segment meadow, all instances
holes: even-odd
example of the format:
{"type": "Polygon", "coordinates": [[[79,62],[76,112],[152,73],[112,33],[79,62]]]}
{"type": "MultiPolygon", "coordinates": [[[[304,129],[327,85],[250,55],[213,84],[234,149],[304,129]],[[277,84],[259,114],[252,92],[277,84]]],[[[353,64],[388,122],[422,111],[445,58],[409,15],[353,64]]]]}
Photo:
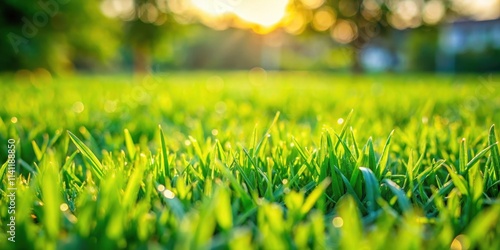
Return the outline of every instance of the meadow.
{"type": "Polygon", "coordinates": [[[257,69],[250,72],[182,72],[140,77],[120,76],[79,76],[54,78],[46,74],[26,73],[0,77],[0,177],[0,239],[0,249],[500,249],[500,153],[498,144],[500,120],[500,78],[496,76],[399,75],[395,74],[356,76],[310,72],[267,72],[257,69]],[[15,214],[9,213],[11,187],[15,188],[15,214]],[[12,235],[10,231],[11,215],[15,215],[15,244],[8,240],[12,235]],[[15,159],[15,180],[11,179],[10,159],[15,159]]]}

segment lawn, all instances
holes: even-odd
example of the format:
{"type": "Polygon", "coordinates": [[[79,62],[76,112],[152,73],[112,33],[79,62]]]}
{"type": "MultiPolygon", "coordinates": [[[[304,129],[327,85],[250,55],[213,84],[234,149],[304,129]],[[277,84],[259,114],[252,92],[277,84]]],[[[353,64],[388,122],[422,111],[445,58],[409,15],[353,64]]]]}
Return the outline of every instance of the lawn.
{"type": "Polygon", "coordinates": [[[250,72],[186,72],[140,77],[118,76],[80,76],[53,79],[47,75],[20,74],[0,77],[0,163],[0,197],[0,249],[372,249],[500,249],[500,152],[497,144],[500,122],[500,78],[496,76],[385,75],[355,76],[308,72],[277,73],[254,70],[250,72]]]}

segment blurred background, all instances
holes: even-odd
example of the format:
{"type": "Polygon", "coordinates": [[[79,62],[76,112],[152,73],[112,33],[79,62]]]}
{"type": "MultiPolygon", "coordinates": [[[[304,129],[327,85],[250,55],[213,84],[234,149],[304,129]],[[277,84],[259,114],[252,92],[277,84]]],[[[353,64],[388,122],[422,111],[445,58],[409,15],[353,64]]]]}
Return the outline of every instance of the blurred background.
{"type": "Polygon", "coordinates": [[[40,77],[78,73],[166,72],[176,70],[238,70],[259,67],[268,70],[318,70],[348,72],[500,72],[500,0],[1,0],[0,5],[0,71],[14,73],[21,76],[35,74],[40,77]]]}

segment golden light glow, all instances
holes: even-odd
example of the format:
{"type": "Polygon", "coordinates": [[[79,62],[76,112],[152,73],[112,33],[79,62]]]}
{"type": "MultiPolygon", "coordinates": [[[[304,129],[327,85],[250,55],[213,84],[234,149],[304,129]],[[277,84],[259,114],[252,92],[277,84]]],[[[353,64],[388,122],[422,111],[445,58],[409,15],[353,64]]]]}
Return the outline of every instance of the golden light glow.
{"type": "Polygon", "coordinates": [[[422,6],[423,2],[419,2],[410,0],[404,0],[399,2],[395,2],[391,7],[393,13],[388,16],[388,21],[393,27],[397,29],[416,28],[422,24],[422,6]]]}
{"type": "Polygon", "coordinates": [[[153,23],[158,19],[159,15],[159,11],[153,4],[149,3],[144,3],[146,4],[141,5],[138,10],[138,16],[140,20],[146,23],[153,23]]]}
{"type": "Polygon", "coordinates": [[[331,35],[333,39],[340,43],[345,44],[349,43],[357,38],[357,28],[356,24],[351,21],[347,20],[338,20],[335,26],[331,31],[331,35]]]}
{"type": "Polygon", "coordinates": [[[452,0],[452,9],[462,14],[467,15],[473,16],[474,18],[479,20],[492,19],[496,18],[500,16],[500,0],[452,0]]]}
{"type": "Polygon", "coordinates": [[[259,25],[264,28],[270,28],[279,24],[285,16],[289,0],[276,0],[272,1],[264,0],[214,0],[210,1],[202,0],[191,0],[192,5],[209,15],[215,16],[220,16],[229,14],[233,14],[239,18],[251,24],[259,25]]]}
{"type": "MultiPolygon", "coordinates": [[[[309,24],[317,31],[325,31],[330,29],[332,37],[339,42],[354,39],[357,35],[357,25],[350,21],[336,24],[337,14],[325,0],[168,0],[157,0],[136,5],[134,0],[101,0],[100,7],[102,14],[110,18],[117,18],[127,22],[137,18],[146,23],[161,25],[167,22],[167,17],[166,13],[170,11],[174,13],[173,19],[182,24],[199,22],[213,29],[222,30],[231,27],[245,29],[251,28],[258,33],[268,33],[282,26],[286,32],[296,35],[301,34],[309,24]]],[[[385,1],[390,11],[386,19],[393,27],[399,29],[414,28],[419,26],[424,22],[431,25],[437,24],[445,18],[447,9],[442,0],[404,0],[394,1],[385,1]]],[[[460,14],[478,20],[496,19],[500,17],[500,0],[451,0],[451,8],[460,14]]],[[[353,0],[339,0],[338,4],[339,12],[339,17],[350,17],[360,11],[365,19],[375,22],[383,18],[379,0],[364,0],[360,9],[353,0]]]]}
{"type": "Polygon", "coordinates": [[[132,0],[106,0],[101,2],[100,8],[102,13],[106,16],[111,18],[115,18],[118,17],[125,20],[125,19],[129,19],[134,10],[134,1],[132,0]]]}
{"type": "Polygon", "coordinates": [[[470,242],[466,235],[460,234],[453,240],[451,245],[450,248],[451,249],[456,250],[469,249],[470,245],[470,242]]]}
{"type": "Polygon", "coordinates": [[[377,21],[380,19],[381,15],[381,10],[379,4],[374,0],[366,0],[364,1],[363,2],[363,6],[361,14],[362,14],[365,19],[373,21],[377,21]]]}
{"type": "Polygon", "coordinates": [[[330,28],[335,22],[335,17],[336,19],[335,13],[332,9],[328,7],[324,7],[316,12],[314,15],[312,22],[313,26],[314,29],[318,31],[324,31],[330,28]]]}
{"type": "Polygon", "coordinates": [[[424,7],[422,17],[425,23],[430,24],[435,24],[437,23],[444,17],[445,13],[445,7],[442,1],[436,0],[432,0],[428,2],[427,2],[424,7]]]}
{"type": "Polygon", "coordinates": [[[407,20],[408,21],[418,16],[419,14],[419,8],[416,2],[414,1],[409,0],[405,0],[400,2],[399,2],[397,6],[396,12],[403,20],[407,20]]]}
{"type": "Polygon", "coordinates": [[[340,217],[335,217],[332,221],[333,226],[337,228],[341,228],[344,224],[344,222],[342,218],[340,217]]]}
{"type": "Polygon", "coordinates": [[[242,4],[237,6],[234,11],[234,13],[243,19],[248,21],[254,23],[267,27],[273,26],[281,21],[285,15],[287,7],[289,0],[277,0],[273,1],[263,0],[249,0],[245,1],[242,1],[242,4]]]}
{"type": "Polygon", "coordinates": [[[300,34],[304,31],[306,27],[307,21],[306,17],[301,13],[289,13],[287,17],[286,18],[285,26],[284,27],[285,31],[291,34],[296,35],[300,34]]]}
{"type": "Polygon", "coordinates": [[[230,1],[225,1],[221,0],[222,1],[213,0],[215,1],[199,0],[191,0],[191,2],[195,8],[198,8],[203,11],[207,14],[215,16],[227,13],[232,5],[227,4],[225,3],[230,1]]]}
{"type": "Polygon", "coordinates": [[[64,203],[63,202],[60,206],[60,210],[63,212],[65,212],[69,210],[69,208],[68,204],[64,203]]]}
{"type": "Polygon", "coordinates": [[[306,7],[310,9],[314,9],[318,8],[324,4],[325,0],[301,0],[301,1],[306,7]]]}

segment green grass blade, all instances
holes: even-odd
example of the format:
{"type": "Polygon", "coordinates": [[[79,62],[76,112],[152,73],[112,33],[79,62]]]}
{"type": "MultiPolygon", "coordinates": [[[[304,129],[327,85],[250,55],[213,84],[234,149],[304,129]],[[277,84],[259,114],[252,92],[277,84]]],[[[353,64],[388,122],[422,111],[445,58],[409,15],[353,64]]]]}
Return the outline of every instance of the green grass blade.
{"type": "Polygon", "coordinates": [[[469,190],[467,182],[463,177],[455,172],[456,171],[451,168],[452,167],[446,166],[446,168],[448,171],[452,180],[453,185],[458,188],[459,191],[464,195],[469,195],[469,190]]]}
{"type": "MultiPolygon", "coordinates": [[[[0,168],[0,180],[4,180],[6,171],[8,166],[8,161],[6,161],[0,168]]],[[[2,188],[3,191],[5,189],[4,184],[5,183],[0,181],[0,185],[2,188]]]]}
{"type": "Polygon", "coordinates": [[[39,175],[40,179],[39,180],[42,193],[42,197],[44,205],[43,208],[44,214],[43,221],[43,225],[49,238],[49,244],[55,244],[58,238],[60,229],[60,209],[61,201],[59,186],[59,176],[56,167],[47,161],[44,161],[43,166],[43,171],[41,175],[39,175]]]}
{"type": "Polygon", "coordinates": [[[369,169],[374,173],[378,173],[376,167],[377,167],[376,158],[376,157],[373,145],[373,140],[371,136],[368,140],[367,145],[366,147],[368,152],[366,153],[368,154],[367,157],[368,162],[366,163],[369,169]]]}
{"type": "Polygon", "coordinates": [[[136,202],[137,197],[143,178],[144,173],[144,169],[146,165],[146,161],[145,157],[141,154],[139,161],[141,161],[134,165],[136,166],[135,167],[132,173],[128,178],[129,179],[123,195],[123,205],[126,207],[132,207],[136,202]],[[143,158],[145,159],[140,159],[143,158]]]}
{"type": "Polygon", "coordinates": [[[350,127],[350,136],[352,140],[355,156],[357,158],[359,158],[360,154],[358,146],[354,135],[354,131],[352,127],[350,127]]]}
{"type": "Polygon", "coordinates": [[[361,201],[358,195],[355,191],[348,179],[347,179],[337,167],[335,167],[335,170],[337,174],[341,177],[347,190],[347,194],[348,194],[355,200],[358,205],[359,209],[361,209],[363,213],[364,212],[367,210],[361,201]]]}
{"type": "Polygon", "coordinates": [[[68,130],[68,134],[70,138],[77,148],[82,154],[85,157],[90,161],[93,172],[98,179],[100,180],[104,177],[103,167],[101,163],[90,149],[75,135],[69,131],[68,130]]]}
{"type": "MultiPolygon", "coordinates": [[[[348,128],[352,118],[354,112],[353,108],[349,113],[342,126],[341,131],[338,137],[343,139],[346,133],[347,129],[348,128]]],[[[335,146],[335,150],[337,150],[340,144],[341,139],[338,140],[335,146]]]]}
{"type": "Polygon", "coordinates": [[[464,174],[466,170],[466,166],[468,161],[467,146],[466,140],[464,137],[461,141],[460,145],[459,158],[459,164],[458,173],[460,174],[464,174]]]}
{"type": "Polygon", "coordinates": [[[388,163],[390,150],[391,140],[394,133],[394,130],[392,130],[388,137],[383,149],[382,154],[378,162],[376,167],[377,171],[377,174],[378,178],[383,178],[384,172],[386,171],[387,163],[388,163]]]}
{"type": "Polygon", "coordinates": [[[380,188],[377,179],[375,175],[369,168],[361,167],[359,168],[364,178],[365,182],[365,189],[367,201],[368,209],[371,213],[372,212],[376,211],[378,207],[377,202],[377,200],[380,196],[380,188]]]}
{"type": "MultiPolygon", "coordinates": [[[[339,135],[335,134],[336,138],[337,136],[338,142],[339,143],[343,146],[345,153],[347,153],[350,158],[351,158],[354,162],[356,158],[355,157],[351,152],[351,151],[348,146],[342,139],[339,135]]],[[[334,152],[333,149],[332,152],[334,152]]]]}
{"type": "Polygon", "coordinates": [[[484,240],[486,235],[496,234],[498,237],[498,226],[500,222],[500,205],[495,205],[485,210],[477,216],[475,218],[470,224],[470,225],[466,230],[465,234],[468,238],[471,249],[481,249],[483,245],[481,241],[484,240]]]}
{"type": "Polygon", "coordinates": [[[268,138],[268,135],[270,135],[270,132],[272,128],[277,122],[278,121],[280,116],[280,112],[278,111],[275,115],[275,116],[272,122],[260,140],[256,146],[254,153],[254,156],[256,156],[258,155],[260,151],[264,141],[268,138]]]}
{"type": "Polygon", "coordinates": [[[333,219],[337,221],[337,226],[342,226],[342,230],[343,234],[340,240],[340,244],[342,249],[361,249],[363,240],[363,229],[362,225],[361,216],[358,210],[359,206],[356,206],[355,199],[349,196],[348,196],[340,201],[337,209],[339,217],[333,219]]]}
{"type": "Polygon", "coordinates": [[[498,143],[499,142],[496,142],[491,145],[490,145],[475,155],[473,159],[472,159],[467,163],[465,168],[466,170],[467,171],[473,167],[487,152],[497,147],[498,143]]]}
{"type": "Polygon", "coordinates": [[[493,167],[496,171],[496,179],[500,181],[500,152],[499,148],[496,134],[495,129],[495,125],[492,125],[489,131],[488,142],[489,145],[493,146],[491,150],[491,163],[493,167]]]}
{"type": "Polygon", "coordinates": [[[161,125],[159,125],[160,140],[161,154],[161,167],[162,167],[160,171],[164,177],[171,179],[172,176],[171,176],[169,164],[168,159],[168,152],[163,131],[161,127],[161,125]]]}
{"type": "Polygon", "coordinates": [[[36,142],[36,141],[33,140],[32,143],[33,150],[38,161],[42,161],[41,160],[43,156],[43,154],[42,150],[41,150],[36,142]]]}
{"type": "Polygon", "coordinates": [[[124,129],[125,145],[129,154],[129,158],[132,162],[135,158],[136,152],[136,148],[131,135],[128,129],[124,129]]]}
{"type": "Polygon", "coordinates": [[[215,216],[219,225],[223,230],[228,231],[233,227],[233,217],[231,207],[231,196],[229,190],[225,188],[221,187],[217,189],[214,199],[215,203],[216,202],[215,216]]]}
{"type": "Polygon", "coordinates": [[[400,208],[403,213],[407,212],[411,210],[411,204],[403,189],[400,188],[396,183],[389,179],[383,179],[382,182],[387,185],[391,191],[397,198],[398,204],[400,208]]]}
{"type": "Polygon", "coordinates": [[[310,211],[316,202],[321,196],[325,191],[328,186],[329,186],[331,182],[330,178],[323,180],[309,195],[304,202],[304,203],[301,208],[301,214],[304,215],[310,211]]]}
{"type": "Polygon", "coordinates": [[[329,158],[330,172],[332,175],[332,187],[333,197],[332,197],[336,202],[343,195],[344,191],[344,189],[341,178],[338,177],[335,170],[335,166],[339,164],[337,156],[335,154],[333,146],[333,142],[331,137],[329,133],[327,133],[326,136],[327,146],[329,158]]]}

